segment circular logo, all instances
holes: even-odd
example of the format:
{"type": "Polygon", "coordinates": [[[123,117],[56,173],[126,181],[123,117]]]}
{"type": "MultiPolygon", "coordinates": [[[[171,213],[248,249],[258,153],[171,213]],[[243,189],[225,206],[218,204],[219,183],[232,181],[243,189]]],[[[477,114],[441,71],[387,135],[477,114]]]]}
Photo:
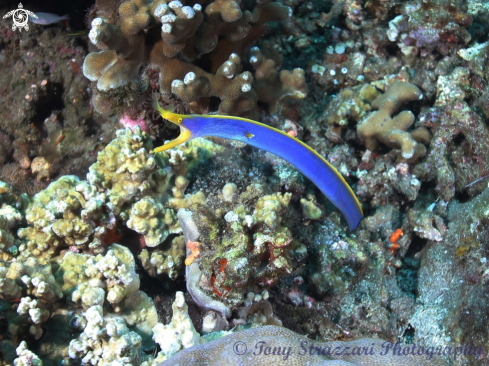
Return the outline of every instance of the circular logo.
{"type": "Polygon", "coordinates": [[[20,2],[18,8],[8,13],[3,17],[4,19],[11,16],[13,20],[12,32],[13,31],[14,31],[18,28],[19,30],[26,29],[24,30],[29,30],[28,22],[29,16],[31,16],[38,19],[37,15],[30,11],[24,9],[22,4],[20,2]]]}
{"type": "Polygon", "coordinates": [[[237,341],[233,346],[233,352],[237,355],[243,355],[246,353],[247,349],[247,348],[246,344],[242,341],[237,341]]]}

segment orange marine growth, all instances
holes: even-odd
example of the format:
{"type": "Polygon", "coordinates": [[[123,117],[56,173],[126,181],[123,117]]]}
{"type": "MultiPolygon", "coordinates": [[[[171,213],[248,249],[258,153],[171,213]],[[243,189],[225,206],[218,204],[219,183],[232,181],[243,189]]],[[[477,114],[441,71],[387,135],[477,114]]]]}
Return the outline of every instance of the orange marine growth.
{"type": "Polygon", "coordinates": [[[193,242],[189,240],[186,245],[187,245],[187,247],[191,252],[191,253],[185,260],[185,265],[189,266],[190,265],[191,265],[196,258],[200,256],[200,250],[197,248],[201,245],[200,244],[199,242],[193,242]]]}
{"type": "Polygon", "coordinates": [[[390,240],[392,244],[396,244],[400,237],[404,234],[402,229],[398,228],[392,234],[391,233],[390,240]]]}
{"type": "Polygon", "coordinates": [[[399,244],[398,246],[397,242],[402,235],[403,237],[403,230],[399,228],[392,233],[390,237],[390,241],[392,244],[392,245],[388,250],[394,255],[396,250],[399,249],[399,244]]]}

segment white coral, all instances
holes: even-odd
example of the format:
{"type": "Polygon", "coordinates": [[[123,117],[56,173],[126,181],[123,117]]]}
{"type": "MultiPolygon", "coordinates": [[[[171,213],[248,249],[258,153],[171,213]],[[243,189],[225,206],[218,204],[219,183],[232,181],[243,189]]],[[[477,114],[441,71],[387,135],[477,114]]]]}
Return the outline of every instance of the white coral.
{"type": "Polygon", "coordinates": [[[68,350],[69,357],[73,359],[81,359],[81,364],[86,364],[102,366],[127,366],[135,364],[142,342],[141,337],[136,333],[129,330],[123,318],[115,317],[104,319],[102,306],[96,305],[88,309],[85,314],[87,324],[82,334],[80,334],[79,338],[71,341],[68,350]]]}
{"type": "Polygon", "coordinates": [[[176,298],[172,306],[173,310],[173,316],[171,322],[166,325],[159,323],[153,328],[153,338],[161,347],[161,353],[166,357],[170,357],[182,349],[197,345],[201,343],[200,336],[195,329],[188,314],[188,308],[185,302],[184,296],[182,292],[176,292],[176,298]]]}
{"type": "Polygon", "coordinates": [[[14,365],[17,366],[42,366],[43,362],[39,359],[39,357],[28,349],[25,341],[22,341],[18,347],[17,346],[16,352],[18,357],[14,360],[14,365]]]}

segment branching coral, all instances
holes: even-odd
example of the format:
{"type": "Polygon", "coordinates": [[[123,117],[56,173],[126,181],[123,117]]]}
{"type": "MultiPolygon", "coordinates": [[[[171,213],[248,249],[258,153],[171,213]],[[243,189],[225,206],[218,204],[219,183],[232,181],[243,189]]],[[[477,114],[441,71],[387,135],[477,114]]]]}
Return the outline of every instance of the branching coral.
{"type": "Polygon", "coordinates": [[[18,236],[23,242],[19,248],[21,255],[26,256],[34,255],[39,258],[47,259],[54,255],[61,247],[71,245],[85,248],[92,237],[95,224],[85,222],[78,218],[81,209],[85,201],[84,197],[76,191],[76,187],[79,182],[79,178],[72,176],[66,176],[53,183],[45,190],[36,195],[33,201],[26,210],[26,219],[29,226],[18,230],[18,236]]]}
{"type": "Polygon", "coordinates": [[[17,309],[18,314],[23,315],[28,314],[30,322],[34,324],[29,327],[29,333],[36,339],[40,339],[43,333],[41,326],[41,324],[48,320],[50,313],[38,300],[34,300],[29,297],[23,297],[20,301],[19,305],[17,309]]]}
{"type": "Polygon", "coordinates": [[[116,137],[99,155],[96,163],[91,166],[87,175],[87,181],[82,181],[74,176],[64,176],[50,185],[25,204],[25,217],[28,226],[19,229],[17,235],[20,240],[16,243],[8,229],[22,222],[22,215],[11,204],[22,207],[21,203],[15,203],[18,199],[11,195],[9,186],[5,184],[0,212],[3,216],[0,225],[0,250],[7,256],[17,253],[17,245],[21,256],[27,258],[31,256],[47,261],[66,247],[75,252],[104,253],[108,245],[121,238],[116,235],[118,219],[129,228],[144,235],[145,245],[152,247],[159,245],[172,233],[181,232],[175,213],[179,208],[205,201],[202,193],[185,196],[188,170],[211,156],[210,150],[223,152],[223,147],[201,139],[169,151],[169,156],[165,153],[156,156],[151,153],[152,146],[147,134],[137,126],[132,130],[119,130],[116,137]]]}
{"type": "Polygon", "coordinates": [[[133,132],[129,129],[125,130],[120,130],[117,132],[118,138],[113,141],[98,155],[97,162],[90,167],[90,171],[87,176],[87,180],[92,184],[98,187],[106,189],[109,201],[108,206],[115,215],[119,215],[124,204],[129,203],[134,196],[147,194],[155,187],[166,183],[165,178],[166,172],[162,170],[157,170],[157,165],[154,156],[151,156],[148,151],[151,148],[150,143],[146,138],[146,133],[141,131],[137,126],[133,132]]]}
{"type": "Polygon", "coordinates": [[[18,347],[17,346],[16,352],[18,357],[14,360],[14,366],[43,366],[43,363],[39,357],[28,349],[25,341],[22,341],[18,347]]]}
{"type": "Polygon", "coordinates": [[[47,321],[50,316],[51,312],[56,306],[56,301],[62,298],[62,294],[61,287],[56,282],[52,272],[52,266],[49,264],[42,264],[35,258],[29,258],[22,262],[16,261],[4,263],[0,263],[0,299],[11,301],[21,299],[16,311],[21,316],[17,325],[13,322],[9,324],[9,332],[11,337],[15,337],[19,336],[23,329],[28,329],[30,334],[37,340],[43,335],[43,330],[40,325],[47,321]]]}
{"type": "Polygon", "coordinates": [[[253,86],[257,93],[259,100],[268,103],[271,107],[271,111],[275,111],[280,100],[287,97],[295,99],[303,99],[307,94],[307,87],[305,80],[304,70],[298,68],[294,69],[292,73],[290,71],[284,70],[277,72],[277,67],[275,61],[265,58],[257,47],[253,47],[250,51],[249,61],[255,70],[255,79],[253,86]]]}
{"type": "MultiPolygon", "coordinates": [[[[207,1],[203,4],[199,3],[184,5],[179,1],[160,0],[152,2],[145,0],[128,0],[119,5],[119,20],[114,24],[112,19],[101,11],[101,16],[92,20],[92,28],[89,34],[90,41],[103,51],[89,54],[85,59],[83,70],[86,77],[97,82],[97,89],[105,92],[122,86],[131,82],[139,82],[143,79],[138,76],[139,66],[147,64],[160,70],[160,91],[164,93],[173,93],[192,106],[193,110],[205,110],[210,97],[218,97],[221,101],[218,113],[256,117],[256,108],[257,92],[269,99],[264,83],[253,85],[253,76],[248,72],[241,73],[242,66],[239,55],[245,51],[246,47],[260,36],[265,22],[285,20],[290,16],[290,9],[278,3],[272,3],[268,0],[258,2],[252,11],[242,10],[239,1],[207,1]],[[206,71],[191,62],[200,58],[199,65],[210,64],[206,71]]],[[[288,95],[299,95],[291,89],[298,84],[304,89],[304,76],[298,70],[291,74],[283,74],[279,83],[275,69],[262,76],[277,79],[273,101],[288,95]]]]}
{"type": "Polygon", "coordinates": [[[171,209],[165,209],[161,203],[157,203],[151,197],[145,197],[133,205],[127,225],[129,228],[134,230],[139,233],[144,235],[145,244],[150,247],[153,247],[161,243],[170,233],[179,233],[181,232],[176,215],[171,209]]]}
{"type": "Polygon", "coordinates": [[[248,72],[240,73],[241,69],[241,61],[237,54],[230,55],[228,60],[220,66],[215,75],[210,74],[200,69],[193,67],[194,71],[187,72],[182,79],[175,78],[171,84],[171,92],[178,96],[181,100],[188,103],[213,96],[218,96],[221,100],[218,112],[220,114],[233,114],[255,116],[256,101],[257,99],[256,93],[252,89],[253,76],[248,72]]]}
{"type": "Polygon", "coordinates": [[[411,132],[407,132],[408,128],[414,123],[414,115],[409,111],[404,111],[392,118],[392,116],[400,107],[404,103],[409,101],[420,100],[422,96],[421,92],[415,85],[405,82],[394,81],[389,87],[385,93],[377,98],[372,103],[372,108],[379,110],[370,114],[357,126],[357,131],[358,135],[364,142],[367,149],[374,151],[379,148],[379,142],[395,149],[400,149],[402,158],[414,160],[426,154],[426,148],[424,144],[428,145],[431,137],[429,132],[426,128],[421,127],[411,132]]]}

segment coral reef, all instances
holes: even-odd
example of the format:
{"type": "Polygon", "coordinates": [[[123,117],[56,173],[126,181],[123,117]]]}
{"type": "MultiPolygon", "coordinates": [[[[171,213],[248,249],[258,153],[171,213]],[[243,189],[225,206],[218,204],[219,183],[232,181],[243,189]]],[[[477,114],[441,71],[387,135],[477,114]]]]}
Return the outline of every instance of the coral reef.
{"type": "Polygon", "coordinates": [[[108,365],[115,362],[122,365],[132,365],[137,359],[142,340],[138,334],[129,330],[123,319],[116,318],[112,319],[104,319],[102,306],[98,305],[94,305],[85,311],[86,326],[79,338],[70,342],[68,353],[69,357],[73,359],[81,359],[82,363],[96,365],[108,365]]]}
{"type": "Polygon", "coordinates": [[[151,252],[147,249],[142,250],[138,257],[143,267],[151,276],[158,277],[162,277],[167,276],[171,279],[175,279],[184,272],[185,250],[185,242],[183,237],[179,236],[179,237],[174,238],[170,244],[169,248],[157,248],[151,252]]]}
{"type": "Polygon", "coordinates": [[[103,305],[105,299],[117,310],[123,308],[123,301],[129,297],[139,289],[140,282],[138,276],[135,272],[135,263],[133,257],[127,248],[114,244],[105,256],[99,255],[95,258],[85,255],[77,253],[66,253],[60,266],[63,282],[63,290],[66,295],[71,294],[72,301],[77,302],[81,301],[84,307],[99,305],[103,305]]]}
{"type": "Polygon", "coordinates": [[[0,27],[0,43],[2,47],[0,62],[2,69],[11,71],[2,73],[0,80],[0,169],[4,164],[13,163],[22,170],[16,173],[18,179],[25,175],[25,184],[20,184],[17,188],[21,191],[33,195],[45,186],[44,181],[68,174],[85,174],[87,168],[96,158],[96,152],[103,148],[105,141],[112,139],[111,123],[104,120],[94,114],[89,105],[90,96],[87,90],[89,82],[81,72],[81,66],[86,55],[86,48],[77,38],[71,37],[60,27],[45,29],[41,25],[33,24],[28,32],[21,33],[11,31],[11,26],[6,20],[0,27]],[[105,123],[108,128],[102,128],[105,123]],[[42,167],[38,164],[43,161],[42,167]],[[84,143],[80,144],[82,138],[84,143]]]}
{"type": "MultiPolygon", "coordinates": [[[[487,189],[470,202],[462,204],[454,202],[448,205],[448,218],[450,224],[443,240],[435,242],[429,238],[426,250],[428,255],[422,259],[419,274],[419,297],[421,301],[416,307],[411,322],[415,328],[415,341],[428,343],[438,339],[442,345],[451,342],[462,344],[469,342],[482,348],[478,351],[479,356],[482,350],[485,355],[487,346],[486,329],[474,320],[487,313],[487,306],[482,305],[487,299],[487,295],[483,289],[487,278],[487,250],[488,246],[487,235],[487,211],[489,203],[489,190],[487,189]],[[426,321],[427,317],[436,319],[440,327],[435,329],[428,327],[426,321]],[[437,286],[433,286],[433,279],[436,279],[437,286]]],[[[476,352],[467,359],[468,364],[482,365],[484,360],[477,360],[476,352]]]]}
{"type": "MultiPolygon", "coordinates": [[[[303,70],[296,69],[293,73],[282,71],[279,76],[273,61],[264,66],[261,55],[252,54],[257,76],[254,81],[250,71],[242,72],[241,58],[246,55],[247,46],[253,43],[261,34],[267,21],[284,21],[291,15],[290,8],[269,0],[258,2],[252,10],[242,10],[238,2],[212,1],[185,5],[178,1],[128,1],[121,4],[118,10],[119,19],[116,23],[107,15],[92,20],[89,38],[102,51],[90,53],[85,59],[82,72],[90,80],[96,82],[96,87],[101,93],[96,95],[93,100],[100,112],[104,109],[100,105],[108,99],[102,94],[133,82],[139,84],[142,93],[150,86],[144,80],[146,76],[139,74],[139,69],[143,64],[159,70],[159,90],[163,93],[173,93],[183,101],[190,104],[193,111],[209,109],[209,98],[216,97],[220,99],[218,113],[253,117],[257,117],[256,100],[260,99],[274,107],[277,101],[287,96],[294,98],[304,98],[306,89],[303,70]],[[203,69],[192,62],[198,60],[201,65],[208,63],[209,67],[203,69]]],[[[104,3],[98,3],[95,11],[104,14],[104,3]]]]}
{"type": "Polygon", "coordinates": [[[488,152],[484,147],[489,138],[489,131],[480,115],[474,112],[464,100],[467,94],[463,87],[469,83],[468,78],[470,74],[469,70],[465,68],[455,68],[448,76],[440,76],[437,85],[438,92],[435,106],[426,111],[419,119],[424,126],[434,126],[434,132],[430,151],[425,161],[417,164],[414,171],[419,178],[425,181],[435,181],[436,189],[441,198],[447,202],[451,200],[457,192],[467,192],[470,196],[479,193],[486,186],[482,184],[466,187],[471,183],[484,175],[489,171],[488,152]],[[461,140],[454,145],[450,142],[457,137],[461,140]]]}
{"type": "Polygon", "coordinates": [[[28,31],[11,31],[11,18],[0,25],[0,67],[10,72],[0,74],[0,365],[156,365],[178,363],[238,363],[246,360],[232,352],[235,342],[245,342],[252,361],[258,364],[426,364],[486,365],[488,354],[487,318],[489,170],[488,5],[482,0],[356,0],[334,1],[314,0],[238,1],[96,0],[83,20],[85,2],[24,4],[31,11],[68,12],[71,20],[46,26],[30,22],[28,31]],[[334,166],[360,199],[365,217],[355,231],[346,232],[341,216],[315,186],[284,160],[244,143],[216,138],[197,139],[156,155],[152,150],[177,136],[179,128],[162,120],[149,104],[151,98],[181,114],[224,114],[248,117],[279,129],[310,146],[334,166]],[[319,348],[326,354],[328,346],[358,348],[358,354],[347,358],[310,354],[319,348]],[[258,339],[285,351],[291,346],[291,354],[253,355],[258,339]],[[378,356],[385,339],[412,354],[378,356]],[[452,353],[442,360],[434,353],[451,346],[452,353]],[[307,342],[307,352],[299,358],[302,342],[307,342]],[[374,355],[359,354],[367,347],[374,355]],[[414,356],[415,347],[426,352],[414,356]]]}
{"type": "Polygon", "coordinates": [[[389,26],[388,37],[392,42],[399,41],[398,44],[404,54],[415,54],[419,51],[422,57],[435,50],[445,56],[452,47],[467,44],[471,39],[469,32],[465,29],[471,25],[472,19],[468,13],[467,8],[464,2],[440,0],[426,0],[424,1],[416,1],[411,4],[406,4],[402,7],[401,14],[390,21],[389,26]]]}
{"type": "Polygon", "coordinates": [[[341,142],[342,130],[348,125],[350,121],[360,122],[371,109],[370,105],[380,94],[376,88],[368,84],[364,84],[363,86],[357,86],[351,89],[345,89],[334,98],[332,102],[328,105],[328,109],[324,113],[325,118],[331,127],[326,137],[333,142],[341,142]]]}
{"type": "Polygon", "coordinates": [[[43,363],[38,356],[29,350],[25,341],[22,341],[16,351],[16,352],[18,356],[14,361],[14,366],[29,366],[27,365],[41,366],[44,364],[43,363]]]}
{"type": "MultiPolygon", "coordinates": [[[[363,248],[354,241],[338,235],[333,235],[329,238],[325,238],[322,234],[323,239],[318,243],[314,247],[311,251],[311,265],[310,274],[306,278],[317,295],[322,296],[333,293],[341,293],[351,286],[351,282],[355,277],[355,272],[363,267],[367,263],[368,257],[363,248]]],[[[331,228],[322,230],[333,232],[331,228]]]]}
{"type": "MultiPolygon", "coordinates": [[[[263,188],[258,184],[248,186],[246,191],[226,206],[230,209],[222,218],[215,216],[208,207],[191,207],[187,210],[179,210],[178,215],[187,243],[188,255],[190,255],[189,242],[198,242],[200,254],[187,263],[187,288],[196,302],[202,307],[220,312],[227,318],[231,314],[229,308],[235,307],[243,303],[245,295],[257,286],[271,287],[282,276],[290,274],[294,269],[294,263],[304,250],[302,244],[294,241],[291,233],[287,227],[283,226],[281,216],[286,210],[291,198],[291,193],[281,194],[263,195],[263,188]],[[222,221],[227,230],[221,231],[219,221],[222,221]],[[261,268],[253,274],[252,268],[261,268]],[[251,213],[252,202],[256,202],[251,213]]],[[[223,197],[228,194],[226,186],[222,193],[223,197]]]]}
{"type": "Polygon", "coordinates": [[[362,161],[356,174],[359,180],[357,187],[356,193],[360,200],[367,201],[374,207],[384,206],[390,203],[400,208],[399,204],[408,201],[415,201],[418,196],[421,186],[421,181],[411,172],[407,163],[396,163],[398,155],[397,152],[393,151],[381,157],[375,156],[367,149],[362,158],[362,161]],[[389,202],[390,197],[396,196],[396,202],[389,202]]]}

